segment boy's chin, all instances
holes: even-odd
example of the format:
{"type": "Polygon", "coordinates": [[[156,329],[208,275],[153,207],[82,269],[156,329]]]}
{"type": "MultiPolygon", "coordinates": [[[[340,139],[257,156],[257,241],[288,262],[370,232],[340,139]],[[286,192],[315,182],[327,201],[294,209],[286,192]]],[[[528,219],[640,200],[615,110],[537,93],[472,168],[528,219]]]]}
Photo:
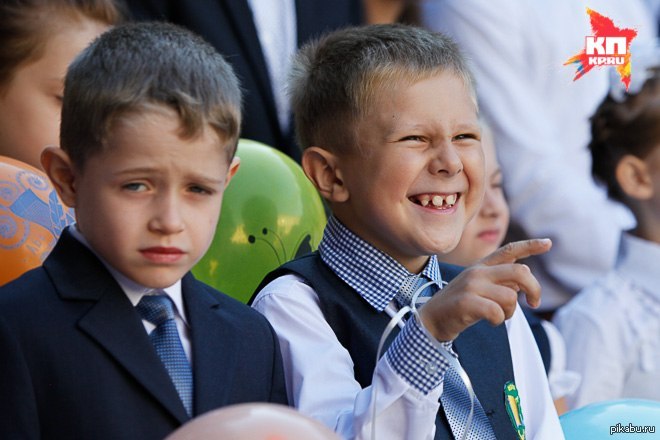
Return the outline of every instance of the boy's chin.
{"type": "Polygon", "coordinates": [[[461,237],[462,231],[454,231],[443,228],[443,229],[430,233],[429,235],[433,240],[430,246],[431,254],[445,254],[453,251],[458,245],[461,237]],[[447,237],[444,239],[437,239],[437,237],[447,237]]]}
{"type": "Polygon", "coordinates": [[[151,276],[143,273],[135,276],[129,276],[130,279],[139,285],[151,289],[164,289],[173,285],[183,277],[186,273],[180,273],[178,271],[166,274],[154,274],[151,276]]]}
{"type": "Polygon", "coordinates": [[[434,252],[431,253],[437,255],[442,256],[451,253],[457,246],[457,244],[452,244],[452,245],[436,247],[434,252]]]}

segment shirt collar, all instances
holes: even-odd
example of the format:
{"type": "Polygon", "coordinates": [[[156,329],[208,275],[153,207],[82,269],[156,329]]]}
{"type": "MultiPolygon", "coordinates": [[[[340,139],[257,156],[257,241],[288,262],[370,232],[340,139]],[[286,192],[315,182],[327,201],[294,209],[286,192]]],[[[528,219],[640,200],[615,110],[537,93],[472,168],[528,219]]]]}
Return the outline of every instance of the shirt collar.
{"type": "MultiPolygon", "coordinates": [[[[336,217],[330,216],[318,249],[322,260],[327,264],[336,275],[345,282],[359,294],[373,307],[380,312],[392,301],[401,286],[408,277],[416,275],[411,273],[392,257],[371,245],[347,228],[336,217]]],[[[443,284],[436,255],[432,255],[421,274],[442,286],[443,284]]]]}
{"type": "Polygon", "coordinates": [[[660,261],[660,244],[639,238],[627,233],[622,234],[621,250],[617,264],[618,271],[623,274],[635,284],[642,288],[643,290],[652,294],[660,299],[660,291],[658,288],[658,283],[657,262],[660,261]]]}
{"type": "Polygon", "coordinates": [[[151,295],[165,293],[171,298],[175,306],[175,311],[183,320],[187,324],[183,306],[181,279],[172,285],[163,289],[156,289],[143,286],[133,281],[121,273],[111,266],[94,250],[86,239],[78,229],[75,223],[69,229],[71,235],[96,255],[117,282],[123,291],[131,302],[133,306],[136,306],[144,295],[151,295]]]}

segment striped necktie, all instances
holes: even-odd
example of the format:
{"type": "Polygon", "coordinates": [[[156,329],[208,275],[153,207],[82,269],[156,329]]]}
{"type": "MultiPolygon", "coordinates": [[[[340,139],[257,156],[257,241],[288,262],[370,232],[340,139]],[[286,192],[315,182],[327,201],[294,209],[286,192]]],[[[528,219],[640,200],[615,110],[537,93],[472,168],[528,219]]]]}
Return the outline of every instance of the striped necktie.
{"type": "Polygon", "coordinates": [[[193,388],[192,371],[181,342],[176,325],[173,302],[165,293],[158,295],[144,295],[136,307],[136,309],[143,319],[157,326],[149,335],[157,353],[169,374],[189,416],[192,416],[192,406],[193,388]]]}
{"type": "MultiPolygon", "coordinates": [[[[490,423],[479,401],[475,395],[474,417],[468,432],[465,436],[465,430],[469,415],[471,405],[469,392],[455,368],[451,367],[445,372],[443,392],[440,401],[455,439],[486,440],[496,439],[490,423]]],[[[400,306],[409,305],[415,294],[422,286],[431,280],[422,275],[412,275],[405,280],[395,298],[400,306]]],[[[439,289],[437,283],[426,287],[420,292],[415,302],[417,309],[427,302],[439,289]]]]}

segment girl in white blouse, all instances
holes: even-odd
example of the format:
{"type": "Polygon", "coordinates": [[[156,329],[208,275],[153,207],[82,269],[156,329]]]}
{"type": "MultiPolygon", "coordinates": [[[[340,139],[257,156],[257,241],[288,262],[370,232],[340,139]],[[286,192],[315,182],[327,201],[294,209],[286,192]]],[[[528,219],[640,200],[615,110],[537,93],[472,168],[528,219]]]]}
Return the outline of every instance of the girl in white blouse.
{"type": "Polygon", "coordinates": [[[636,216],[637,226],[622,237],[618,261],[614,270],[585,289],[555,315],[555,322],[564,336],[568,351],[568,368],[582,373],[582,381],[576,392],[568,399],[570,407],[575,408],[596,401],[624,398],[641,398],[660,400],[660,291],[660,163],[660,70],[652,69],[649,77],[639,92],[628,94],[618,100],[610,96],[603,101],[592,118],[592,140],[589,146],[593,157],[593,175],[607,186],[609,196],[626,204],[636,216]]]}

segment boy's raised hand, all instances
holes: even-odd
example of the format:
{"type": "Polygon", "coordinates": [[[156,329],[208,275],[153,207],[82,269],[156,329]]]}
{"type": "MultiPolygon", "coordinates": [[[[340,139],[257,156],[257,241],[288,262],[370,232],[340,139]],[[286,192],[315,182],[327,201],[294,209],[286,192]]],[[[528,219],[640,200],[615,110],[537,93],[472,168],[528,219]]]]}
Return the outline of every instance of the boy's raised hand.
{"type": "Polygon", "coordinates": [[[517,260],[547,252],[553,243],[548,239],[531,239],[507,244],[463,271],[420,309],[420,316],[424,325],[438,341],[447,341],[455,339],[465,329],[483,319],[487,320],[495,326],[512,316],[517,305],[518,291],[524,291],[529,305],[535,307],[539,305],[541,287],[527,266],[516,262],[517,260]]]}

